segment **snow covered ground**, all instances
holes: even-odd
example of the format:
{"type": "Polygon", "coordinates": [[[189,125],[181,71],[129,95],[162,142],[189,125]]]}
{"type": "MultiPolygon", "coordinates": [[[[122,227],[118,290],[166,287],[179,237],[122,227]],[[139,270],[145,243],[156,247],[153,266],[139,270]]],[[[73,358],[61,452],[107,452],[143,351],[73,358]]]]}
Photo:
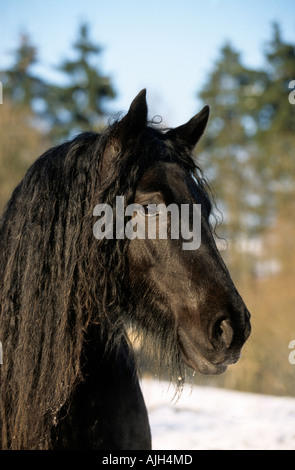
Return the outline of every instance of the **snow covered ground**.
{"type": "Polygon", "coordinates": [[[172,401],[174,394],[174,387],[164,382],[158,382],[154,380],[144,379],[141,384],[149,414],[154,450],[212,450],[295,450],[295,398],[269,396],[219,389],[210,387],[186,385],[178,402],[172,401]]]}

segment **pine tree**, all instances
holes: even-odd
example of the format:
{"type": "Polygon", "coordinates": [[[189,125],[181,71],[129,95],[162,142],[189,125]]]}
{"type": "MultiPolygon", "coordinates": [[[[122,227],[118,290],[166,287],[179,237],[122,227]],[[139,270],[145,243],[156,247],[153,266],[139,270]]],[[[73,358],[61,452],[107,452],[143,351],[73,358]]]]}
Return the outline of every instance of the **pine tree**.
{"type": "Polygon", "coordinates": [[[32,70],[37,61],[37,49],[31,42],[29,36],[26,34],[22,34],[20,38],[20,44],[14,53],[14,62],[12,66],[9,70],[1,72],[1,81],[3,82],[3,86],[5,98],[20,106],[24,106],[33,109],[35,100],[43,97],[45,92],[45,84],[41,79],[34,75],[32,70]]]}
{"type": "Polygon", "coordinates": [[[273,26],[272,38],[268,44],[265,52],[268,75],[264,93],[261,97],[261,111],[260,109],[261,123],[259,137],[260,141],[261,161],[271,174],[271,185],[275,200],[276,211],[286,210],[286,214],[290,209],[290,205],[295,209],[293,204],[295,193],[295,161],[294,157],[295,139],[295,105],[289,102],[289,97],[290,91],[289,85],[291,81],[295,79],[295,45],[293,44],[284,42],[279,26],[275,23],[273,26]]]}
{"type": "Polygon", "coordinates": [[[47,114],[51,124],[53,134],[58,138],[68,137],[70,133],[76,133],[84,130],[95,129],[102,123],[102,119],[106,114],[105,103],[108,99],[116,97],[109,77],[105,76],[100,72],[97,61],[102,51],[101,47],[92,43],[89,37],[89,30],[87,25],[83,24],[80,28],[79,32],[79,36],[73,47],[76,53],[76,59],[72,60],[65,60],[58,68],[66,77],[67,85],[63,86],[51,86],[48,101],[48,112],[47,114]]]}
{"type": "Polygon", "coordinates": [[[216,63],[200,96],[203,101],[211,106],[211,119],[204,140],[204,145],[208,149],[203,158],[219,199],[219,204],[224,216],[224,236],[235,244],[244,238],[263,235],[277,219],[289,217],[295,210],[295,161],[294,157],[295,137],[295,105],[290,104],[289,97],[290,91],[289,84],[295,77],[295,51],[294,44],[284,43],[278,25],[274,25],[273,34],[265,52],[265,64],[261,70],[253,70],[243,66],[239,53],[228,43],[222,48],[220,58],[216,63]]]}
{"type": "Polygon", "coordinates": [[[263,203],[260,192],[261,182],[254,170],[252,163],[257,153],[257,147],[254,139],[258,129],[257,117],[259,97],[263,91],[266,78],[264,72],[252,70],[243,65],[239,54],[230,44],[226,44],[221,50],[220,58],[216,63],[206,85],[199,95],[205,104],[209,104],[212,112],[205,142],[208,152],[204,159],[205,163],[219,199],[221,209],[224,214],[224,226],[226,237],[232,240],[240,240],[246,232],[254,235],[259,231],[264,211],[262,207],[263,203]]]}

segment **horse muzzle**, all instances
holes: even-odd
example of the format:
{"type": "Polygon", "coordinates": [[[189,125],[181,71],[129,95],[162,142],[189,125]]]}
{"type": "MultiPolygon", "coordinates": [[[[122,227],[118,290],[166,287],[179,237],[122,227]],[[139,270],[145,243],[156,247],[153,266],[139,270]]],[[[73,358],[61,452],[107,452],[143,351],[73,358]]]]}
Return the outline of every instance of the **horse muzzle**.
{"type": "Polygon", "coordinates": [[[194,335],[192,331],[182,327],[178,327],[178,340],[182,358],[187,366],[202,374],[209,375],[217,375],[225,372],[228,366],[237,362],[241,356],[241,349],[250,334],[251,328],[249,320],[250,314],[247,312],[243,326],[235,329],[230,320],[222,317],[215,321],[209,330],[208,334],[201,339],[199,335],[194,335]]]}

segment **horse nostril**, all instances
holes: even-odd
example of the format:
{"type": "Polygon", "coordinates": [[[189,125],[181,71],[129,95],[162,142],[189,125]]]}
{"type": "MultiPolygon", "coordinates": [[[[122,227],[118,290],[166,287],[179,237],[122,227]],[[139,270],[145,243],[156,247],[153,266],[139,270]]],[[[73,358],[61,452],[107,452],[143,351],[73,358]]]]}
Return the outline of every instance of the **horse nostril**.
{"type": "Polygon", "coordinates": [[[222,342],[223,342],[228,349],[232,341],[234,334],[234,332],[229,320],[222,320],[221,322],[219,321],[216,325],[215,329],[215,333],[216,339],[217,339],[222,342]]]}

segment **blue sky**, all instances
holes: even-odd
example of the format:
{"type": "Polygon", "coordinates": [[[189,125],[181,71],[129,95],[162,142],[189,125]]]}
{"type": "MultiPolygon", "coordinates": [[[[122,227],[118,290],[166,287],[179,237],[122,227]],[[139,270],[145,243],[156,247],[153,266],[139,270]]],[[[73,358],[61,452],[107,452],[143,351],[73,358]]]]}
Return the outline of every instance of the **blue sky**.
{"type": "Polygon", "coordinates": [[[83,20],[89,24],[92,40],[104,47],[99,63],[102,72],[110,76],[117,93],[117,99],[109,105],[110,112],[126,111],[132,99],[142,88],[147,87],[150,116],[160,114],[166,124],[172,126],[182,124],[198,111],[201,105],[197,96],[213,66],[225,41],[230,41],[241,53],[244,64],[258,68],[263,62],[263,48],[271,36],[271,22],[278,21],[281,26],[284,39],[295,42],[295,27],[294,0],[143,0],[78,0],[1,0],[0,69],[11,64],[11,53],[17,46],[21,32],[28,33],[33,43],[38,47],[40,63],[36,66],[35,71],[49,80],[60,81],[61,77],[54,68],[65,58],[73,55],[71,45],[76,38],[79,25],[83,20]]]}

